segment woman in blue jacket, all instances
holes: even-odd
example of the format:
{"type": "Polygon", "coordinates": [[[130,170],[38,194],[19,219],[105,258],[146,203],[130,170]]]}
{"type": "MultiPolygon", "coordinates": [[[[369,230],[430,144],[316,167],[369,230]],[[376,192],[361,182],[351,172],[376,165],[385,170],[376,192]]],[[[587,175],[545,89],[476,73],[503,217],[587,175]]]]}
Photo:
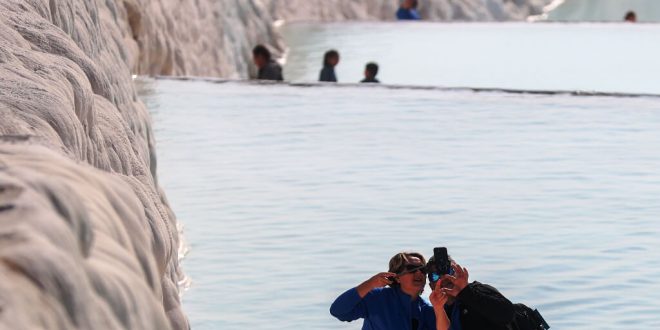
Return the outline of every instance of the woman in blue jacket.
{"type": "Polygon", "coordinates": [[[360,318],[364,319],[362,330],[445,330],[449,328],[449,321],[443,307],[447,298],[445,293],[441,290],[435,290],[430,297],[433,307],[420,297],[426,283],[426,268],[425,259],[420,253],[410,252],[408,253],[400,253],[391,258],[388,272],[378,273],[356,287],[345,292],[336,299],[330,309],[330,313],[339,320],[350,322],[360,318]]]}

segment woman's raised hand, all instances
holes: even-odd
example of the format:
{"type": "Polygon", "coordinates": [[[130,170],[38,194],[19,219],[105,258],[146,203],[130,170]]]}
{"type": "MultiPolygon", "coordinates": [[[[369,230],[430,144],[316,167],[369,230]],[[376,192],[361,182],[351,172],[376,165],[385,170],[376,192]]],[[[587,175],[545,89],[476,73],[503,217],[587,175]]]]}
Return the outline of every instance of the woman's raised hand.
{"type": "Polygon", "coordinates": [[[357,287],[358,293],[362,298],[368,293],[372,290],[376,288],[380,288],[393,283],[393,279],[398,275],[390,272],[382,272],[373,276],[361,284],[357,287]]]}
{"type": "Polygon", "coordinates": [[[381,272],[371,277],[368,281],[369,282],[372,289],[383,287],[387,285],[392,284],[394,279],[397,275],[397,274],[389,272],[381,272]]]}

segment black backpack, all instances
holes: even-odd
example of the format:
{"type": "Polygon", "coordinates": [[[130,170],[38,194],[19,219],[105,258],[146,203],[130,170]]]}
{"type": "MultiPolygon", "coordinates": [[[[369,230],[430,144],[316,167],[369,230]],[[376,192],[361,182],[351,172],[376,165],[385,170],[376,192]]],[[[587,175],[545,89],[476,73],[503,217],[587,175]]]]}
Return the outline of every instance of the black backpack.
{"type": "Polygon", "coordinates": [[[514,310],[514,319],[507,327],[511,330],[545,330],[550,329],[550,327],[541,315],[536,309],[533,310],[529,307],[523,304],[513,304],[514,310]]]}

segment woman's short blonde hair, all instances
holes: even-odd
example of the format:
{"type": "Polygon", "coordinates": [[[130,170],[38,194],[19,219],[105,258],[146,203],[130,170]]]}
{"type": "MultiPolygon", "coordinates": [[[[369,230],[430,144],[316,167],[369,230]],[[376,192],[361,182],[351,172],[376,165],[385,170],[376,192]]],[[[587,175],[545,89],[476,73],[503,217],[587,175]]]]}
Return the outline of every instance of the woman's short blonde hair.
{"type": "Polygon", "coordinates": [[[415,257],[420,259],[422,265],[426,265],[426,261],[424,257],[421,253],[415,252],[400,252],[395,255],[390,259],[389,264],[389,272],[398,274],[402,272],[405,265],[410,264],[410,258],[415,257]]]}

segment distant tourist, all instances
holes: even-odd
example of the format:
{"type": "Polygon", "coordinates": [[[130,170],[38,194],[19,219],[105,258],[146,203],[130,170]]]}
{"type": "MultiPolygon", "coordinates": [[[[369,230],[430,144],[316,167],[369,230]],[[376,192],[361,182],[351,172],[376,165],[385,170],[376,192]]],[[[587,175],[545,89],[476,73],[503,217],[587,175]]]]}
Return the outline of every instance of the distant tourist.
{"type": "Polygon", "coordinates": [[[325,53],[323,63],[323,67],[320,73],[319,81],[324,82],[337,82],[336,74],[335,73],[334,68],[339,62],[339,53],[335,50],[330,50],[325,53]]]}
{"type": "Polygon", "coordinates": [[[375,63],[372,62],[367,64],[365,70],[364,74],[366,78],[362,80],[361,83],[380,83],[380,81],[376,79],[377,73],[378,75],[379,66],[375,63]]]}
{"type": "Polygon", "coordinates": [[[283,80],[282,69],[280,65],[273,60],[270,52],[265,46],[261,45],[257,45],[253,50],[253,61],[258,69],[258,74],[257,79],[264,80],[270,80],[281,81],[283,80]]]}
{"type": "Polygon", "coordinates": [[[417,10],[417,0],[403,0],[396,14],[397,19],[402,20],[417,20],[421,19],[421,18],[417,10]]]}
{"type": "Polygon", "coordinates": [[[633,23],[637,21],[636,14],[634,11],[628,11],[625,16],[624,18],[626,22],[633,22],[633,23]]]}

